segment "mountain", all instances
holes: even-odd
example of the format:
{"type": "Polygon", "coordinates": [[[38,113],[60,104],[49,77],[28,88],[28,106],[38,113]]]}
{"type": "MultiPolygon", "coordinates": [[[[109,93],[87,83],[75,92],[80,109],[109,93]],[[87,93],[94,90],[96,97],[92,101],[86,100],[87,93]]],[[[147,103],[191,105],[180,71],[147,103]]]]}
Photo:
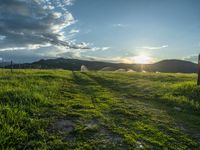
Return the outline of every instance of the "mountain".
{"type": "MultiPolygon", "coordinates": [[[[45,69],[62,69],[78,71],[81,67],[82,65],[86,66],[89,70],[95,70],[112,71],[121,69],[137,71],[159,72],[183,73],[196,73],[197,71],[197,64],[188,61],[178,60],[165,60],[152,64],[141,65],[139,64],[133,64],[113,63],[106,62],[92,61],[74,59],[70,59],[58,58],[56,59],[49,59],[45,60],[43,59],[39,61],[31,63],[20,64],[16,64],[12,67],[15,68],[26,68],[45,69]]],[[[8,69],[11,66],[7,66],[8,69]]]]}
{"type": "Polygon", "coordinates": [[[149,65],[147,65],[147,69],[145,70],[155,72],[157,71],[159,72],[163,72],[180,73],[196,73],[197,71],[197,64],[187,61],[179,60],[165,60],[161,61],[157,63],[149,65]]]}
{"type": "MultiPolygon", "coordinates": [[[[47,69],[60,69],[73,70],[77,71],[80,70],[81,66],[84,65],[90,70],[100,70],[103,68],[108,67],[113,69],[110,70],[115,70],[121,68],[128,68],[133,66],[129,64],[115,63],[102,62],[96,61],[89,61],[85,60],[71,59],[58,58],[56,59],[49,59],[45,60],[43,59],[39,61],[31,63],[20,64],[16,64],[12,67],[17,68],[30,68],[47,69]]],[[[8,69],[11,66],[7,66],[8,69]]]]}

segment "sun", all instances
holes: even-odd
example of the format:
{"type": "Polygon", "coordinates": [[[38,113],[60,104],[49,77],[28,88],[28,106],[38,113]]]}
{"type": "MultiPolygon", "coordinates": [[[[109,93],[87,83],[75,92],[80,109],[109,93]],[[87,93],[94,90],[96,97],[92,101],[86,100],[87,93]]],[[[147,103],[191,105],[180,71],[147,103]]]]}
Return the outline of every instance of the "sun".
{"type": "Polygon", "coordinates": [[[136,56],[133,58],[134,62],[134,63],[139,64],[147,64],[152,63],[152,58],[148,56],[144,55],[138,55],[140,56],[136,56]]]}

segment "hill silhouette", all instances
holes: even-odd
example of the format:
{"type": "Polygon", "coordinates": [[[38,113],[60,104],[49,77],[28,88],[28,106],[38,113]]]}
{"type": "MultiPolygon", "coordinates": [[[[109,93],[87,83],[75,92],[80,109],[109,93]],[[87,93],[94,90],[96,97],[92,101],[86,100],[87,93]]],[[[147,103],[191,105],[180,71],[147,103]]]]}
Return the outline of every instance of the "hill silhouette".
{"type": "MultiPolygon", "coordinates": [[[[31,63],[20,64],[16,64],[12,67],[15,68],[19,68],[23,69],[23,68],[44,69],[63,69],[68,70],[79,71],[82,65],[85,65],[89,70],[100,71],[98,70],[105,71],[114,71],[120,69],[131,70],[129,69],[136,71],[161,72],[178,73],[196,73],[197,71],[197,64],[188,61],[178,60],[163,60],[159,62],[152,64],[142,64],[144,65],[138,64],[132,64],[116,63],[102,62],[96,61],[92,61],[73,59],[58,58],[56,59],[48,59],[44,60],[44,59],[31,63]],[[110,69],[105,69],[105,68],[109,68],[110,69]]],[[[11,66],[7,66],[8,69],[11,66]]]]}

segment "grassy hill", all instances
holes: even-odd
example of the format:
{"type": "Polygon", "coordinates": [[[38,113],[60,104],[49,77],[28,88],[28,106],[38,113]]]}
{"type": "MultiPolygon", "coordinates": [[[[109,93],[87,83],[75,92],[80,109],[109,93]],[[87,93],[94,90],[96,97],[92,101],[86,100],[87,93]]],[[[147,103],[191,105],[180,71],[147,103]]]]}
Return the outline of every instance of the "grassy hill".
{"type": "Polygon", "coordinates": [[[196,86],[196,74],[190,74],[137,73],[92,72],[74,72],[58,70],[15,70],[12,75],[9,70],[1,70],[0,79],[0,143],[1,149],[94,149],[165,149],[198,149],[200,146],[200,87],[196,86]]]}

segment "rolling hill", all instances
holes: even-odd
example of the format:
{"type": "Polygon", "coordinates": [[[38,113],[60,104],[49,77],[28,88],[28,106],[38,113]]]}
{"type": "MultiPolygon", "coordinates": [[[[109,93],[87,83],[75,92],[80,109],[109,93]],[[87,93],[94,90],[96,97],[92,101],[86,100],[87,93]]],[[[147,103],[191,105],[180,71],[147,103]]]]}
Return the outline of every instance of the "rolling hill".
{"type": "MultiPolygon", "coordinates": [[[[31,63],[20,64],[16,64],[12,67],[17,68],[26,68],[45,69],[59,69],[72,70],[76,71],[80,70],[81,65],[85,65],[90,70],[97,70],[95,71],[101,70],[112,71],[120,69],[124,69],[127,70],[131,69],[135,71],[142,71],[144,70],[150,72],[160,72],[179,73],[196,73],[197,71],[197,64],[188,61],[178,60],[165,60],[152,64],[141,65],[139,64],[134,64],[114,63],[105,62],[93,61],[82,60],[74,59],[70,59],[59,58],[55,59],[50,59],[44,60],[44,59],[31,63]]],[[[7,66],[8,69],[11,66],[7,66]]]]}
{"type": "Polygon", "coordinates": [[[157,63],[148,65],[147,64],[145,70],[154,72],[159,71],[157,72],[162,72],[179,73],[196,73],[197,71],[197,64],[187,61],[179,60],[164,60],[157,63]]]}

